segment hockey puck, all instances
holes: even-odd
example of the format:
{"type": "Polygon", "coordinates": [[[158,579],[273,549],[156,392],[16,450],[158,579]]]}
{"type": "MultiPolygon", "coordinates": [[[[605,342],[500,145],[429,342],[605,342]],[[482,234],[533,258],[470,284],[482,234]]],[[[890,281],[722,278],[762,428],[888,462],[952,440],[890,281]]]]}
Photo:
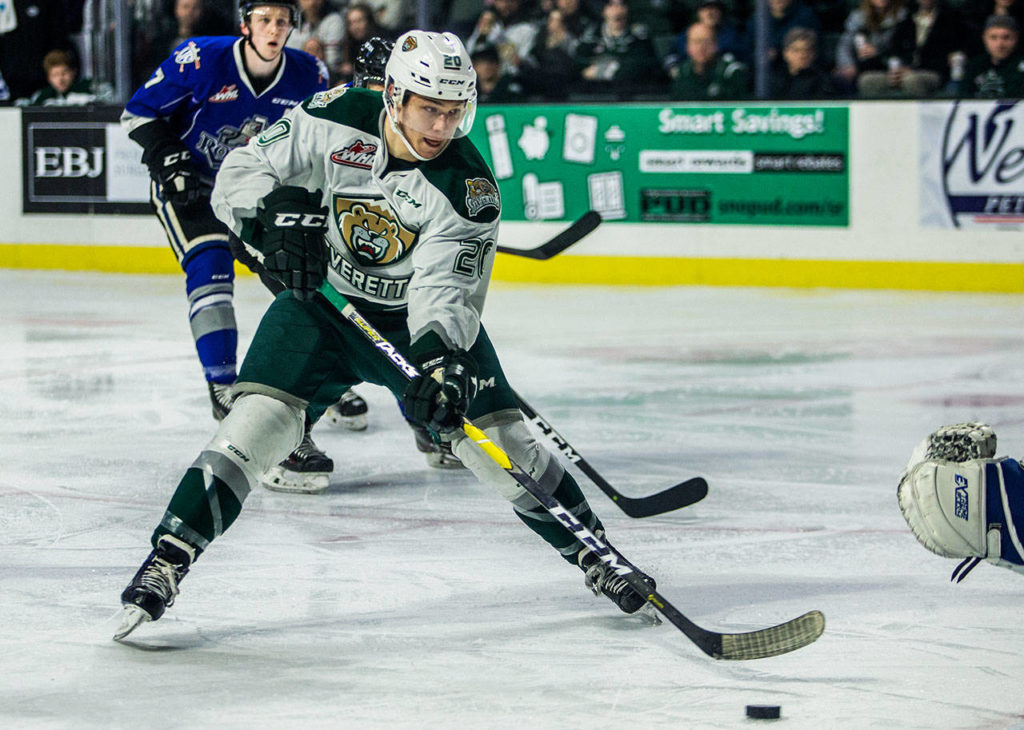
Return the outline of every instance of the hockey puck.
{"type": "Polygon", "coordinates": [[[753,719],[779,719],[781,715],[781,707],[776,705],[746,705],[746,716],[753,719]]]}

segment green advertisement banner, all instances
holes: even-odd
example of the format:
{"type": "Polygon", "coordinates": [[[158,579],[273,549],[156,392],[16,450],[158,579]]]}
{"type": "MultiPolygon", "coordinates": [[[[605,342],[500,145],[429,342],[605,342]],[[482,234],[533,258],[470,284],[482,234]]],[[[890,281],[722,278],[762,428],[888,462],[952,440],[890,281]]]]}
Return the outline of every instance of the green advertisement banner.
{"type": "Polygon", "coordinates": [[[479,107],[471,138],[493,168],[502,194],[504,220],[571,220],[590,208],[599,211],[606,220],[629,222],[825,226],[849,225],[848,106],[754,106],[732,105],[692,107],[663,105],[525,106],[484,106],[479,107]]]}

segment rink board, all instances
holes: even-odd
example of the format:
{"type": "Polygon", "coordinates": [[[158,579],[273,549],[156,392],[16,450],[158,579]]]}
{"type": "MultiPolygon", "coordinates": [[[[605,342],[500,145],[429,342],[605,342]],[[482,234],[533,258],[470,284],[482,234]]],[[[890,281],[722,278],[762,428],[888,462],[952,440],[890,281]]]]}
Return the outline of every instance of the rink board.
{"type": "MultiPolygon", "coordinates": [[[[824,104],[814,108],[751,104],[719,107],[635,105],[623,109],[623,118],[641,120],[620,125],[594,111],[593,152],[570,144],[585,129],[588,107],[490,107],[481,111],[480,145],[486,158],[494,155],[486,120],[502,118],[513,164],[498,177],[506,210],[498,244],[514,248],[534,248],[562,230],[588,206],[602,211],[608,219],[594,233],[557,258],[541,263],[500,255],[493,275],[499,281],[639,285],[700,285],[865,288],[1010,292],[1024,292],[1024,196],[1019,195],[1014,154],[1024,146],[1024,124],[1016,104],[931,102],[824,104]],[[785,152],[805,149],[791,160],[839,161],[842,173],[819,178],[830,186],[829,200],[845,206],[844,215],[828,221],[820,216],[789,219],[787,224],[739,224],[734,217],[700,216],[700,196],[788,195],[796,184],[788,173],[747,175],[749,165],[782,164],[785,152]],[[746,151],[725,149],[746,143],[725,134],[719,143],[680,133],[684,121],[721,115],[724,120],[751,119],[757,111],[768,121],[796,114],[823,119],[828,135],[751,141],[746,151]],[[680,171],[696,164],[719,164],[727,171],[699,176],[689,172],[650,172],[658,166],[680,171]],[[670,131],[663,134],[650,125],[646,137],[640,122],[649,116],[670,131]],[[542,157],[536,139],[542,127],[551,135],[542,157]],[[623,134],[621,143],[607,144],[611,131],[623,134]],[[721,183],[746,176],[746,185],[721,183]],[[622,186],[615,187],[616,169],[621,169],[622,186]]],[[[60,174],[72,185],[106,179],[106,195],[139,198],[146,176],[110,120],[110,109],[103,110],[107,151],[9,145],[0,150],[0,161],[9,172],[0,187],[0,268],[171,274],[178,269],[153,215],[86,213],[69,204],[63,214],[49,195],[49,213],[35,212],[28,195],[44,188],[32,176],[48,176],[46,192],[60,191],[60,174]]],[[[20,110],[0,109],[0,131],[13,141],[26,135],[20,110]]]]}

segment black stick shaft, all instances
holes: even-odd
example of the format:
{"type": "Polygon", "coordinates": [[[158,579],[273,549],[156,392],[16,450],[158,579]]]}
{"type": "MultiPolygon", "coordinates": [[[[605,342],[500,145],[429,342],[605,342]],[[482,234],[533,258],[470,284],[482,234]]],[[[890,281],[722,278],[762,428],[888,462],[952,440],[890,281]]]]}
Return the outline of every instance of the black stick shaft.
{"type": "MultiPolygon", "coordinates": [[[[812,611],[788,622],[764,629],[738,634],[725,634],[707,630],[692,622],[649,585],[625,558],[594,534],[552,496],[547,494],[540,485],[477,427],[464,417],[462,432],[542,505],[557,520],[593,551],[603,563],[621,577],[706,654],[717,659],[753,659],[776,655],[800,648],[816,640],[824,628],[824,617],[819,611],[812,611]]],[[[408,379],[418,376],[420,372],[359,313],[345,297],[325,281],[318,290],[341,315],[359,329],[366,338],[408,379]]]]}
{"type": "Polygon", "coordinates": [[[707,495],[708,489],[706,481],[701,477],[693,477],[663,491],[646,497],[633,498],[625,496],[612,485],[545,419],[517,393],[515,395],[519,408],[524,414],[552,443],[565,458],[574,464],[625,513],[631,517],[640,518],[666,513],[698,502],[707,495]]]}

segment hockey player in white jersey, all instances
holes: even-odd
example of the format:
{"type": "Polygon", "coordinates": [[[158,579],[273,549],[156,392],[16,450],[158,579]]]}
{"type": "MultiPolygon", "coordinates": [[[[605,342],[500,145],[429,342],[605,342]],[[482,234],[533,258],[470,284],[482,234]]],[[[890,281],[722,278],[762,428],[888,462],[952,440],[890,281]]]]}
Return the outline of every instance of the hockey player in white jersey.
{"type": "Polygon", "coordinates": [[[952,579],[959,583],[981,560],[1024,574],[1024,468],[1019,460],[996,456],[996,435],[989,425],[982,423],[962,423],[942,427],[920,442],[914,450],[898,485],[898,500],[902,512],[916,538],[929,550],[943,557],[963,559],[954,571],[952,579]]]}
{"type": "Polygon", "coordinates": [[[452,445],[454,452],[477,476],[511,501],[516,515],[569,562],[584,570],[586,585],[630,614],[641,608],[646,599],[612,571],[461,432],[462,418],[468,417],[588,528],[603,535],[603,529],[571,475],[530,435],[480,318],[493,262],[500,211],[499,193],[490,169],[467,137],[475,111],[476,77],[463,44],[455,35],[413,31],[400,36],[387,64],[384,95],[361,89],[335,89],[318,93],[224,160],[213,193],[214,212],[242,239],[262,252],[267,269],[288,286],[265,313],[239,372],[234,406],[179,484],[152,538],[153,549],[121,597],[125,612],[115,638],[122,638],[143,621],[158,619],[175,598],[179,583],[199,555],[236,520],[246,497],[265,469],[281,460],[302,439],[305,416],[315,419],[350,386],[363,381],[386,386],[402,399],[406,415],[452,445]],[[424,374],[410,382],[317,292],[325,278],[424,374]]]}

